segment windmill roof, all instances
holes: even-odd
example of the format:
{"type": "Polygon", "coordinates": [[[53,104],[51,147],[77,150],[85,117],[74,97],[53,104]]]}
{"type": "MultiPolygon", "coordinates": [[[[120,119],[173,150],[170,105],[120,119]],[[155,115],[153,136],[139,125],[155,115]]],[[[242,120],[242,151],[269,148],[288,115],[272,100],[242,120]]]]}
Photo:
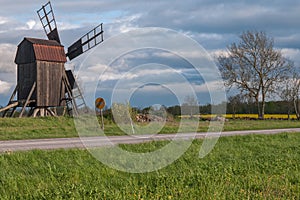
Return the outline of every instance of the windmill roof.
{"type": "Polygon", "coordinates": [[[54,40],[49,40],[34,38],[23,38],[33,44],[37,44],[49,46],[63,46],[56,41],[54,40]]]}
{"type": "Polygon", "coordinates": [[[17,55],[15,61],[17,64],[28,63],[32,62],[35,60],[39,61],[58,62],[63,63],[67,62],[66,55],[64,49],[64,47],[56,41],[54,40],[48,40],[32,38],[24,38],[24,40],[19,44],[18,49],[17,55]],[[28,49],[28,45],[33,47],[29,48],[28,49]],[[32,52],[33,50],[33,54],[29,52],[28,51],[28,50],[32,52]]]}

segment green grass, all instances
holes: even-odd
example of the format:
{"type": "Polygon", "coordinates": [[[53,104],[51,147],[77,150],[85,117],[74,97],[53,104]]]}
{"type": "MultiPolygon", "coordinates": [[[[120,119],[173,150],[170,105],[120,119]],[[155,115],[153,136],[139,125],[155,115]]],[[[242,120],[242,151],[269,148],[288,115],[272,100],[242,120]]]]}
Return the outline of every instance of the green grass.
{"type": "MultiPolygon", "coordinates": [[[[0,140],[25,139],[50,138],[74,137],[78,137],[78,134],[75,128],[73,118],[67,117],[47,117],[45,118],[0,118],[0,140]]],[[[285,120],[267,120],[263,121],[257,120],[230,120],[225,123],[224,129],[225,131],[240,130],[257,130],[262,129],[285,128],[295,128],[300,127],[300,122],[292,120],[291,121],[285,120]]],[[[105,134],[109,136],[114,135],[124,135],[124,134],[117,125],[111,122],[112,121],[105,120],[105,134]]],[[[176,119],[172,122],[167,122],[160,132],[161,133],[175,133],[178,131],[179,121],[180,120],[176,119]]],[[[204,121],[199,122],[198,132],[202,132],[207,130],[210,122],[204,121]]],[[[186,131],[195,131],[189,124],[194,124],[194,122],[184,119],[186,122],[186,131]]],[[[146,129],[141,130],[135,132],[140,134],[144,133],[152,133],[146,129]]],[[[141,128],[147,124],[140,124],[141,128]]]]}
{"type": "Polygon", "coordinates": [[[74,137],[78,136],[75,129],[73,118],[67,117],[46,117],[44,118],[0,118],[0,140],[17,139],[32,139],[39,138],[74,137]]]}
{"type": "MultiPolygon", "coordinates": [[[[0,199],[134,199],[300,199],[300,133],[284,134],[275,135],[256,135],[225,137],[220,138],[212,152],[201,160],[198,155],[202,140],[194,141],[189,150],[179,159],[169,166],[161,170],[143,174],[131,174],[114,170],[105,166],[92,157],[86,150],[31,151],[27,152],[8,153],[0,155],[0,199]]],[[[136,145],[122,145],[122,148],[136,152],[143,152],[153,150],[166,144],[168,142],[154,142],[136,145]]]]}
{"type": "Polygon", "coordinates": [[[229,121],[225,123],[224,130],[225,131],[245,130],[255,130],[272,129],[291,128],[300,128],[300,121],[294,120],[229,120],[229,121]]]}

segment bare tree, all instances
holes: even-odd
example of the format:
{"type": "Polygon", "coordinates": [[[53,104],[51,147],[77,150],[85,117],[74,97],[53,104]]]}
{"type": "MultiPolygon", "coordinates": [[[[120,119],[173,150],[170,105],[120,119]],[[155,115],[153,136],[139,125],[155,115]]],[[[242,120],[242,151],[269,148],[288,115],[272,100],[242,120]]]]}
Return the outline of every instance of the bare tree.
{"type": "Polygon", "coordinates": [[[228,102],[229,106],[231,109],[233,119],[235,119],[236,111],[238,107],[242,104],[244,97],[244,95],[240,94],[236,94],[238,95],[228,97],[228,102]]]}
{"type": "Polygon", "coordinates": [[[184,102],[181,109],[182,109],[182,114],[185,114],[190,116],[190,118],[194,118],[192,117],[196,114],[199,114],[200,113],[199,106],[197,98],[191,95],[189,95],[185,97],[184,102]]]}
{"type": "Polygon", "coordinates": [[[275,85],[280,82],[286,79],[288,73],[292,66],[290,62],[282,56],[281,52],[275,49],[273,39],[268,37],[265,32],[250,31],[243,33],[240,37],[240,43],[238,44],[234,43],[227,47],[228,50],[227,55],[218,56],[219,66],[220,70],[227,86],[230,88],[235,86],[243,93],[255,99],[257,106],[259,118],[264,119],[265,105],[266,98],[275,91],[275,85]]]}
{"type": "Polygon", "coordinates": [[[300,120],[300,110],[299,101],[300,83],[300,74],[294,71],[293,73],[292,71],[292,77],[286,79],[282,85],[282,90],[279,90],[280,93],[279,94],[280,98],[288,103],[288,114],[289,116],[292,109],[293,108],[296,114],[298,120],[300,120]]]}

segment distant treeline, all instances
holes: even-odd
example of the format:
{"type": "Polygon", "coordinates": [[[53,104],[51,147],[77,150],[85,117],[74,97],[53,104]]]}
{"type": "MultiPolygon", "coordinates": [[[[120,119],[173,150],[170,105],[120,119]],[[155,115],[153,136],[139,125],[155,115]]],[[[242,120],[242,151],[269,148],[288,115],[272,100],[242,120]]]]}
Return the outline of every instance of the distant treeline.
{"type": "MultiPolygon", "coordinates": [[[[295,114],[293,107],[291,107],[290,103],[283,101],[269,101],[271,102],[266,102],[265,113],[268,114],[295,114]]],[[[257,106],[256,103],[243,103],[235,104],[227,103],[226,108],[226,114],[258,114],[257,110],[257,106]]],[[[211,103],[206,105],[200,106],[199,109],[201,114],[211,114],[212,107],[211,103]]],[[[168,110],[169,113],[177,115],[180,114],[180,106],[175,106],[173,107],[169,107],[168,110]]],[[[225,106],[223,105],[216,105],[219,106],[225,106]]]]}
{"type": "MultiPolygon", "coordinates": [[[[198,106],[192,105],[193,106],[185,105],[181,106],[177,105],[168,107],[162,105],[161,109],[166,111],[169,114],[175,116],[186,115],[209,114],[217,114],[215,113],[211,113],[212,109],[212,106],[217,107],[222,107],[226,106],[226,110],[226,114],[257,114],[257,107],[256,103],[250,103],[240,102],[238,103],[224,103],[217,105],[212,105],[210,104],[198,106]],[[181,113],[183,109],[185,113],[181,113]]],[[[265,114],[295,114],[293,107],[290,102],[282,101],[270,101],[266,103],[265,114]]],[[[147,114],[152,107],[141,108],[131,107],[132,113],[140,113],[147,114]]],[[[107,108],[103,110],[105,116],[111,118],[111,108],[107,108]]]]}
{"type": "MultiPolygon", "coordinates": [[[[271,102],[266,102],[265,113],[268,114],[295,114],[295,112],[292,106],[288,102],[284,101],[269,101],[271,102]]],[[[226,114],[258,114],[257,110],[257,106],[256,103],[240,103],[236,104],[228,103],[226,105],[226,114]]],[[[192,114],[211,114],[212,106],[220,107],[225,106],[224,103],[223,104],[215,105],[208,104],[206,105],[202,105],[197,108],[194,107],[196,106],[191,106],[192,114]]],[[[181,113],[181,106],[177,105],[176,106],[164,107],[165,110],[170,114],[174,116],[179,116],[183,114],[190,114],[188,113],[181,113]]],[[[133,108],[136,112],[141,113],[148,113],[146,112],[150,109],[149,107],[141,109],[137,108],[133,108]]],[[[188,104],[184,106],[188,107],[188,104]]]]}
{"type": "MultiPolygon", "coordinates": [[[[164,106],[161,107],[161,109],[166,111],[169,114],[175,116],[186,115],[209,114],[217,114],[215,113],[211,113],[212,107],[213,106],[217,107],[221,107],[225,106],[227,107],[226,111],[226,114],[258,114],[257,111],[257,105],[254,103],[245,103],[242,102],[238,103],[225,103],[217,105],[212,105],[210,104],[198,106],[192,105],[194,106],[184,105],[183,104],[184,108],[178,105],[168,107],[164,106]],[[185,113],[181,113],[183,109],[185,113]]],[[[283,101],[269,101],[271,102],[266,102],[266,106],[265,111],[266,114],[295,114],[295,112],[293,108],[290,104],[290,103],[283,101]]],[[[142,108],[138,108],[135,107],[131,108],[132,112],[133,113],[139,113],[148,114],[151,109],[151,107],[142,108]]],[[[111,117],[111,109],[105,109],[103,114],[107,117],[111,117]]]]}

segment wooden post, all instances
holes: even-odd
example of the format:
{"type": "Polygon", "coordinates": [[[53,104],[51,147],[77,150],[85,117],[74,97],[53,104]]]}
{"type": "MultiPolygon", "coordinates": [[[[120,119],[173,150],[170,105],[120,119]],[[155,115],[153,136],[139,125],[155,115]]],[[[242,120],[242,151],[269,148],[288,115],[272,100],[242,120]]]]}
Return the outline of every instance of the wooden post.
{"type": "Polygon", "coordinates": [[[10,98],[9,102],[11,102],[15,96],[18,89],[19,85],[17,84],[10,98]]]}
{"type": "Polygon", "coordinates": [[[14,117],[13,116],[15,113],[17,107],[18,106],[14,107],[10,115],[10,117],[14,117]]]}
{"type": "Polygon", "coordinates": [[[7,110],[14,107],[18,105],[18,102],[16,102],[14,103],[9,105],[5,107],[0,109],[0,112],[7,110]]]}
{"type": "MultiPolygon", "coordinates": [[[[8,103],[6,107],[3,107],[6,108],[8,106],[10,106],[12,101],[15,96],[19,86],[17,85],[19,84],[17,84],[10,98],[9,103],[8,103]]],[[[5,117],[7,113],[7,111],[10,109],[5,109],[2,117],[5,117]]],[[[14,114],[16,107],[15,107],[11,114],[11,116],[14,114]]],[[[0,113],[1,112],[4,110],[0,109],[0,113]]]]}
{"type": "Polygon", "coordinates": [[[52,109],[46,108],[47,113],[51,115],[49,116],[53,116],[54,117],[58,115],[54,114],[56,113],[51,110],[52,109]]]}
{"type": "Polygon", "coordinates": [[[33,113],[33,117],[36,117],[38,113],[40,110],[41,109],[35,109],[33,113]]]}
{"type": "Polygon", "coordinates": [[[102,109],[100,109],[101,119],[102,123],[102,127],[101,127],[104,132],[104,121],[102,109]]]}
{"type": "Polygon", "coordinates": [[[24,105],[23,106],[22,110],[19,116],[20,119],[22,117],[26,107],[27,106],[32,95],[34,91],[36,86],[36,82],[35,81],[28,96],[26,100],[24,105]]]}
{"type": "Polygon", "coordinates": [[[43,117],[45,116],[45,109],[44,108],[40,108],[40,116],[43,117]]]}

